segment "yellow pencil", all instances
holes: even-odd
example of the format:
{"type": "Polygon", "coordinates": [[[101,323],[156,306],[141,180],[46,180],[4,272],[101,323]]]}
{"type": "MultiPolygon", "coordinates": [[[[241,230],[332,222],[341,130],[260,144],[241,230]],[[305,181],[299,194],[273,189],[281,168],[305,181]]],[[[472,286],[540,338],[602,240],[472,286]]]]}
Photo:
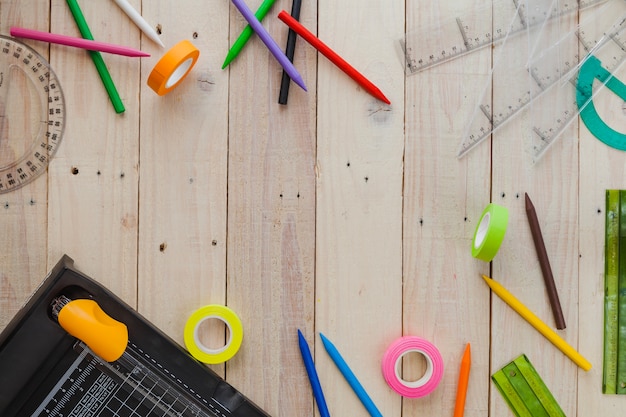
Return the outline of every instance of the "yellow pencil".
{"type": "Polygon", "coordinates": [[[554,331],[533,313],[507,290],[500,284],[487,276],[483,275],[483,278],[492,291],[515,311],[538,331],[563,353],[581,368],[586,371],[590,370],[593,365],[580,354],[554,331]]]}

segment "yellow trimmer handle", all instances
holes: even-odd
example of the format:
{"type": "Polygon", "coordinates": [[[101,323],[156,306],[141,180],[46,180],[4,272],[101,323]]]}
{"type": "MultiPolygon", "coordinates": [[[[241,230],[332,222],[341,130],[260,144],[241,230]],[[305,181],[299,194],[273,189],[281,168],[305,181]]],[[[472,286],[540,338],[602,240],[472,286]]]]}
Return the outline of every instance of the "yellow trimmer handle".
{"type": "Polygon", "coordinates": [[[126,349],[128,342],[128,330],[126,325],[112,318],[103,311],[96,301],[89,299],[79,299],[70,301],[62,307],[58,313],[58,321],[62,328],[66,330],[69,334],[81,340],[97,355],[108,362],[112,362],[120,358],[126,349]]]}

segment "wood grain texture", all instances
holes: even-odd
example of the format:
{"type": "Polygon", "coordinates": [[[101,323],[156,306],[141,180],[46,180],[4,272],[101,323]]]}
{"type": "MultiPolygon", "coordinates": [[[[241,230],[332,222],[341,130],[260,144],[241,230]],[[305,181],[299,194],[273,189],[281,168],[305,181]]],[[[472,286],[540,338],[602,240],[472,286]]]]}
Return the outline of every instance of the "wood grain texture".
{"type": "MultiPolygon", "coordinates": [[[[115,113],[88,51],[52,45],[51,50],[51,63],[62,83],[67,103],[67,120],[63,141],[49,169],[50,175],[48,195],[49,212],[48,267],[52,267],[65,252],[76,260],[76,266],[112,289],[131,305],[136,306],[137,291],[136,287],[137,261],[139,159],[139,61],[104,54],[103,58],[127,110],[124,114],[119,115],[115,113]]],[[[81,9],[95,39],[111,43],[124,43],[135,47],[139,47],[139,38],[133,26],[114,4],[98,6],[92,2],[78,1],[81,9]],[[108,17],[105,22],[101,18],[104,14],[108,17]]],[[[56,1],[51,7],[52,25],[53,32],[81,36],[65,1],[56,1]]]]}
{"type": "MultiPolygon", "coordinates": [[[[46,272],[47,267],[48,229],[47,174],[43,174],[41,177],[14,192],[0,195],[0,262],[0,327],[4,328],[26,299],[34,290],[46,272]]],[[[49,14],[50,6],[47,2],[36,1],[0,3],[0,25],[4,30],[9,24],[27,26],[42,30],[50,24],[49,14]]],[[[2,124],[1,137],[8,133],[9,126],[4,121],[2,124]]],[[[48,50],[35,48],[44,57],[49,59],[48,50]]],[[[2,149],[2,155],[13,153],[20,154],[11,149],[2,149]]],[[[0,139],[0,147],[9,146],[4,140],[0,139]]],[[[12,126],[12,131],[20,131],[16,127],[12,126]]],[[[31,42],[30,46],[34,48],[36,44],[31,42]]],[[[3,35],[9,31],[2,30],[3,35]]],[[[3,107],[10,103],[2,103],[3,107]]],[[[9,163],[3,160],[2,164],[9,163]]]]}
{"type": "MultiPolygon", "coordinates": [[[[581,351],[587,352],[588,358],[595,366],[587,375],[579,375],[579,394],[577,399],[578,415],[598,414],[613,415],[623,408],[623,399],[616,395],[605,395],[601,394],[602,378],[604,306],[605,192],[608,189],[625,189],[626,177],[623,152],[607,147],[590,133],[580,121],[579,152],[580,157],[579,168],[580,187],[578,200],[579,214],[578,226],[579,230],[579,323],[579,346],[581,351]]],[[[608,90],[602,90],[593,101],[599,114],[606,123],[618,132],[626,132],[626,124],[623,111],[623,100],[608,90]]],[[[625,68],[620,68],[615,75],[623,82],[626,78],[625,68]]],[[[580,18],[587,18],[588,13],[580,18]]]]}
{"type": "MultiPolygon", "coordinates": [[[[257,342],[247,343],[227,367],[227,377],[244,392],[251,392],[253,400],[265,405],[266,410],[275,416],[312,415],[314,405],[310,399],[310,390],[298,348],[297,328],[301,329],[311,345],[314,339],[315,231],[316,207],[315,169],[316,147],[316,82],[315,75],[316,53],[300,40],[297,45],[294,61],[309,90],[308,94],[292,82],[287,106],[278,104],[282,68],[257,36],[253,36],[239,55],[229,66],[229,86],[228,209],[228,244],[227,301],[245,320],[245,340],[257,342]],[[260,372],[248,372],[257,367],[260,372]]],[[[284,51],[288,28],[275,17],[281,9],[291,9],[290,1],[277,1],[263,24],[284,51]]],[[[315,28],[317,11],[315,2],[304,1],[300,17],[303,24],[315,28]]],[[[231,6],[230,39],[235,40],[246,22],[236,8],[231,6]]],[[[248,2],[251,9],[256,10],[260,2],[248,2]]]]}
{"type": "MultiPolygon", "coordinates": [[[[535,165],[530,164],[527,151],[528,143],[538,112],[533,106],[546,105],[540,101],[533,104],[514,120],[493,134],[492,201],[508,207],[510,217],[506,240],[493,264],[492,277],[502,284],[546,323],[555,328],[553,318],[525,212],[524,193],[528,192],[535,201],[560,297],[565,301],[562,305],[568,326],[560,335],[572,345],[577,347],[578,335],[578,316],[575,308],[578,296],[578,266],[573,260],[577,255],[577,219],[578,177],[570,174],[577,171],[578,157],[575,140],[561,140],[535,165]]],[[[547,343],[545,339],[497,297],[492,304],[492,334],[499,336],[492,338],[492,373],[522,353],[527,355],[567,415],[576,414],[577,377],[578,367],[553,346],[547,343]],[[572,382],[563,385],[564,380],[572,382]]],[[[494,48],[494,60],[507,68],[513,64],[522,71],[535,42],[549,42],[533,33],[529,36],[521,36],[507,40],[506,46],[494,48]]],[[[520,78],[525,74],[507,70],[495,72],[492,80],[494,109],[499,109],[512,100],[511,87],[529,78],[520,78]]],[[[492,384],[492,413],[502,415],[508,412],[508,407],[492,384]]],[[[575,16],[561,19],[560,23],[564,34],[576,26],[575,16]]],[[[577,127],[573,124],[563,135],[569,137],[577,135],[577,127]]],[[[547,38],[559,39],[562,35],[556,34],[547,38]]]]}
{"type": "MultiPolygon", "coordinates": [[[[607,188],[625,189],[625,153],[610,149],[592,136],[581,123],[573,123],[539,163],[531,165],[527,153],[529,124],[546,116],[540,106],[528,110],[462,158],[457,158],[459,143],[484,89],[491,107],[509,99],[520,78],[513,72],[489,74],[497,59],[522,65],[527,53],[524,39],[514,40],[501,58],[498,44],[411,76],[405,74],[397,50],[404,34],[462,14],[471,24],[485,8],[484,1],[303,1],[300,21],[373,83],[393,102],[390,107],[376,100],[300,38],[293,61],[307,84],[308,93],[292,84],[287,106],[277,104],[282,68],[255,35],[226,70],[220,69],[228,49],[246,23],[231,2],[132,0],[132,4],[159,33],[167,48],[186,38],[202,52],[190,75],[172,93],[159,97],[145,84],[152,68],[166,51],[144,36],[113,1],[79,2],[97,40],[141,48],[153,56],[140,59],[103,55],[127,110],[123,115],[115,114],[87,52],[33,41],[26,42],[49,59],[62,84],[67,104],[67,124],[63,141],[46,175],[16,191],[0,195],[0,330],[7,323],[64,252],[73,257],[79,269],[111,289],[180,344],[184,325],[191,312],[206,304],[227,304],[241,317],[245,333],[241,350],[229,363],[210,366],[274,417],[319,415],[298,349],[297,328],[302,330],[312,350],[331,415],[365,416],[369,415],[324,350],[318,333],[323,332],[338,348],[384,416],[453,414],[459,363],[466,343],[472,343],[472,363],[465,415],[469,417],[511,415],[489,376],[523,352],[527,355],[568,416],[622,416],[622,397],[601,395],[604,245],[604,193],[607,188]],[[559,333],[594,365],[588,373],[578,368],[495,296],[491,295],[479,275],[490,274],[553,328],[552,314],[524,209],[524,192],[534,201],[568,328],[559,333]],[[417,399],[402,398],[386,385],[379,368],[386,348],[400,335],[421,336],[437,345],[445,362],[443,380],[431,396],[417,399]],[[472,238],[481,213],[490,201],[507,207],[511,218],[503,244],[492,264],[471,258],[472,238]]],[[[72,35],[79,33],[64,0],[0,0],[0,34],[14,25],[72,35]]],[[[605,91],[595,98],[600,114],[614,129],[626,131],[622,100],[605,91]]],[[[277,0],[262,24],[283,48],[288,28],[275,17],[282,10],[291,11],[291,0],[277,0]]],[[[407,355],[400,371],[406,380],[417,380],[425,370],[420,355],[407,355]]],[[[201,339],[218,348],[227,336],[224,328],[214,324],[203,329],[201,339]]],[[[580,20],[572,14],[561,21],[563,31],[573,28],[580,20]]],[[[262,0],[248,0],[254,11],[262,0]]],[[[491,16],[496,26],[504,16],[491,16]]]]}
{"type": "MultiPolygon", "coordinates": [[[[465,343],[472,341],[472,366],[466,410],[467,416],[484,416],[489,408],[485,394],[489,387],[489,365],[488,357],[490,332],[489,323],[489,292],[482,286],[479,273],[488,273],[489,265],[471,258],[471,239],[484,207],[489,201],[490,178],[489,143],[484,143],[464,159],[456,161],[456,153],[477,96],[481,93],[490,63],[489,51],[479,51],[462,60],[453,61],[407,78],[405,175],[404,200],[404,332],[424,337],[439,346],[446,365],[441,388],[423,401],[405,402],[405,412],[424,415],[449,414],[453,412],[459,366],[465,343]],[[474,69],[462,77],[457,74],[467,65],[474,69]]],[[[430,25],[435,21],[458,15],[459,11],[477,6],[475,2],[466,1],[453,4],[435,3],[407,10],[407,27],[414,28],[430,25]]]]}
{"type": "MultiPolygon", "coordinates": [[[[153,54],[150,60],[143,61],[141,79],[141,119],[152,121],[141,125],[141,134],[139,260],[139,310],[182,345],[184,324],[192,312],[207,304],[224,304],[226,299],[226,185],[228,136],[227,113],[228,76],[219,70],[218,62],[228,40],[228,21],[223,19],[228,9],[226,4],[212,6],[189,3],[183,4],[162,1],[144,4],[143,16],[162,31],[162,38],[167,50],[182,40],[188,40],[201,51],[192,73],[170,94],[159,96],[146,85],[148,76],[165,51],[149,39],[142,37],[142,47],[153,54]]],[[[214,347],[224,343],[224,329],[219,326],[206,326],[201,337],[216,341],[214,347]]],[[[216,366],[215,370],[223,374],[223,366],[216,366]]]]}
{"type": "MultiPolygon", "coordinates": [[[[316,327],[334,343],[383,414],[394,415],[400,412],[400,398],[388,388],[380,375],[381,358],[388,345],[402,334],[402,240],[402,173],[403,83],[402,70],[390,45],[402,36],[403,2],[394,1],[388,2],[362,1],[356,9],[346,2],[319,1],[318,36],[379,87],[392,103],[390,107],[372,98],[329,61],[320,57],[318,69],[318,175],[316,297],[319,301],[316,310],[316,327]]],[[[367,412],[325,353],[320,358],[319,370],[323,388],[331,392],[346,392],[345,396],[333,396],[327,401],[332,412],[339,415],[366,416],[367,412]]],[[[317,338],[318,351],[323,349],[317,338]]]]}

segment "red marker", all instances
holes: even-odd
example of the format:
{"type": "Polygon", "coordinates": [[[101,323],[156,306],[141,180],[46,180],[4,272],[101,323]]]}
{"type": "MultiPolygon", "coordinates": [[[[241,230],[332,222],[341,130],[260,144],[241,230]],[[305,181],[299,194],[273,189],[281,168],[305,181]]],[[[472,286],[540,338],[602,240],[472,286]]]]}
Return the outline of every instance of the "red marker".
{"type": "Polygon", "coordinates": [[[370,94],[380,100],[388,104],[392,104],[390,102],[378,88],[342,58],[320,40],[311,32],[284,10],[279,13],[278,18],[284,22],[290,28],[315,48],[354,80],[370,94]]]}

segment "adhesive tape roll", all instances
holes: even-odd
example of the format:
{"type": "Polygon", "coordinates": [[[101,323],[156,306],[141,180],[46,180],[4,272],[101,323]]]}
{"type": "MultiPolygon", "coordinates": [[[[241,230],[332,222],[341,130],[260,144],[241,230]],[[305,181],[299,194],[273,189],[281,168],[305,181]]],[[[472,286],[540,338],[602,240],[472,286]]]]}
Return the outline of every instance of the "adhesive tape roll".
{"type": "Polygon", "coordinates": [[[199,51],[192,43],[187,40],[183,40],[171,48],[157,63],[149,75],[147,82],[148,86],[154,90],[159,95],[165,95],[173,89],[185,78],[197,61],[199,56],[199,51]]]}
{"type": "Polygon", "coordinates": [[[207,305],[193,312],[187,321],[184,331],[184,341],[188,351],[195,358],[203,363],[212,364],[222,363],[232,358],[237,352],[241,345],[243,337],[243,329],[241,321],[234,311],[225,306],[217,305],[207,305]],[[215,349],[209,348],[202,343],[199,338],[199,328],[202,323],[210,319],[217,319],[223,321],[227,327],[229,336],[228,340],[223,348],[215,349]]]}
{"type": "Polygon", "coordinates": [[[500,247],[504,238],[506,232],[508,221],[508,208],[491,203],[485,209],[482,214],[474,234],[472,249],[472,256],[478,259],[489,262],[494,258],[500,247]]]}
{"type": "Polygon", "coordinates": [[[383,375],[388,385],[399,394],[405,397],[413,398],[417,398],[425,396],[435,390],[442,378],[443,374],[443,362],[442,357],[438,349],[431,343],[419,337],[413,336],[405,336],[398,339],[391,344],[383,356],[382,365],[382,369],[383,375]],[[426,370],[423,376],[419,379],[415,381],[406,381],[399,376],[401,361],[404,356],[412,352],[416,352],[424,356],[426,360],[426,370]]]}

